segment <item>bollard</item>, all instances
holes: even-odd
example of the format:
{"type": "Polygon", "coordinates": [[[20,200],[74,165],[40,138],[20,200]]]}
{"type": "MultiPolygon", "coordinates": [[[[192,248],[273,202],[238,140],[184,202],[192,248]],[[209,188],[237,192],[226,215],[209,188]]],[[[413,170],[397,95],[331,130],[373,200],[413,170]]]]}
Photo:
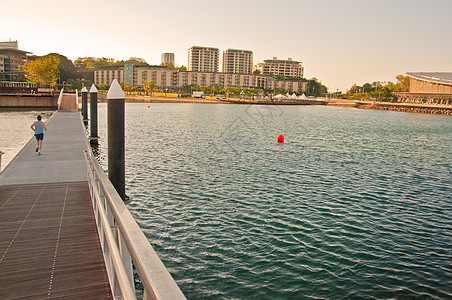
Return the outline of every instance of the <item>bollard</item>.
{"type": "Polygon", "coordinates": [[[86,87],[83,87],[82,91],[81,89],[82,95],[82,111],[83,119],[85,126],[88,124],[88,117],[87,100],[88,96],[87,95],[88,91],[86,87]]]}
{"type": "Polygon", "coordinates": [[[122,199],[122,200],[127,202],[128,198],[125,194],[125,95],[118,82],[116,79],[114,79],[107,94],[107,102],[108,144],[108,175],[109,179],[122,199]]]}
{"type": "Polygon", "coordinates": [[[98,95],[98,91],[94,84],[93,84],[90,90],[90,133],[91,131],[90,139],[90,143],[97,144],[99,139],[98,134],[98,107],[97,103],[98,95]]]}

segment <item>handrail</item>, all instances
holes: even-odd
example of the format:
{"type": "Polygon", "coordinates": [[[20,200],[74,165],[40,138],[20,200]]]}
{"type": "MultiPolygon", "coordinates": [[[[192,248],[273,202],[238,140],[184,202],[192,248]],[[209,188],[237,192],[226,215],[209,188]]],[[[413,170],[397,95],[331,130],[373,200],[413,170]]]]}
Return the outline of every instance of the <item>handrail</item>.
{"type": "Polygon", "coordinates": [[[58,111],[60,108],[61,102],[63,94],[63,92],[64,88],[62,88],[59,95],[57,102],[58,111]]]}
{"type": "Polygon", "coordinates": [[[89,150],[85,150],[88,169],[90,190],[93,203],[93,207],[98,225],[98,231],[103,249],[111,286],[115,298],[134,299],[135,295],[129,295],[134,292],[132,262],[144,288],[143,299],[186,299],[174,280],[154,250],[104,172],[102,168],[89,150]],[[111,228],[115,228],[115,232],[111,232],[111,228]]]}

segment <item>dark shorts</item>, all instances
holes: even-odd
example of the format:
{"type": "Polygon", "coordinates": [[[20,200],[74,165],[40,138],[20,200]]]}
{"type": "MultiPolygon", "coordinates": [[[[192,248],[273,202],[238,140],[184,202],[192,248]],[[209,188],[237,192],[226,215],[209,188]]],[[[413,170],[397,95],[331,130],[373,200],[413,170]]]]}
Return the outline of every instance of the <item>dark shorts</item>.
{"type": "Polygon", "coordinates": [[[43,140],[44,136],[44,134],[42,133],[40,134],[35,134],[36,141],[37,140],[43,140]]]}

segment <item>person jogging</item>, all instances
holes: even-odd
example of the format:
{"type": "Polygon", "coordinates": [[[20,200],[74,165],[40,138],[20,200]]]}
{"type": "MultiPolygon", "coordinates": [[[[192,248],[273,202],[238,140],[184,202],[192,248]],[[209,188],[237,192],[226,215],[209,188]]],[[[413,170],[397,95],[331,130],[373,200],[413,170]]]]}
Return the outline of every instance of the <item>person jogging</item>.
{"type": "Polygon", "coordinates": [[[44,130],[47,131],[47,129],[45,123],[41,121],[41,117],[39,114],[37,117],[37,121],[35,122],[31,125],[31,129],[34,130],[35,134],[34,133],[37,143],[36,152],[38,152],[38,155],[41,155],[41,152],[44,135],[44,130]]]}

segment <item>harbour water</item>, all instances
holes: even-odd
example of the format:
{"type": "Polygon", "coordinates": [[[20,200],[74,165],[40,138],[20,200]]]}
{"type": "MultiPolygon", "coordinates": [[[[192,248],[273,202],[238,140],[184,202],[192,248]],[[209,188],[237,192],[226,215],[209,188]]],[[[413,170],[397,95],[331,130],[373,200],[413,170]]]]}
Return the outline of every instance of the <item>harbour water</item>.
{"type": "MultiPolygon", "coordinates": [[[[312,298],[376,298],[401,297],[452,298],[452,201],[452,117],[319,106],[272,106],[167,104],[126,104],[126,161],[127,193],[134,198],[129,208],[157,252],[185,294],[190,299],[246,298],[263,299],[312,298]],[[275,137],[283,133],[287,142],[278,145],[275,137]]],[[[106,104],[99,106],[100,161],[106,167],[106,104]]]]}
{"type": "MultiPolygon", "coordinates": [[[[269,299],[430,298],[443,299],[452,297],[452,156],[452,117],[320,106],[259,106],[192,104],[126,104],[126,166],[127,194],[134,197],[129,209],[188,299],[269,299]],[[285,143],[277,144],[276,137],[284,133],[285,143]]],[[[106,169],[106,104],[99,104],[99,160],[106,169]]],[[[5,138],[8,145],[17,144],[18,135],[11,131],[5,138]]],[[[15,126],[23,116],[17,116],[2,126],[15,126]]],[[[35,117],[33,113],[23,124],[27,129],[35,117]]],[[[32,134],[26,132],[26,142],[32,134]]]]}

